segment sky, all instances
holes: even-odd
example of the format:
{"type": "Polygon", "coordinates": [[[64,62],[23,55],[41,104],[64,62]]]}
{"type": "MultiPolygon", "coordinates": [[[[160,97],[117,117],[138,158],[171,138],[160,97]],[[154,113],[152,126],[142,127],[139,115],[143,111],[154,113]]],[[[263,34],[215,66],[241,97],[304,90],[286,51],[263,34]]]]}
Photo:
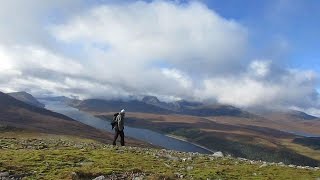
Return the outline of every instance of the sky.
{"type": "Polygon", "coordinates": [[[263,0],[259,1],[245,0],[200,0],[196,1],[177,0],[173,1],[157,0],[153,1],[69,0],[44,1],[40,0],[14,0],[0,2],[0,92],[26,91],[36,96],[53,96],[62,95],[82,98],[103,98],[107,99],[140,97],[146,95],[154,95],[165,101],[182,99],[212,103],[228,104],[243,108],[262,108],[302,110],[314,115],[320,115],[319,78],[320,68],[318,47],[320,27],[320,12],[316,9],[320,4],[318,0],[263,0]]]}

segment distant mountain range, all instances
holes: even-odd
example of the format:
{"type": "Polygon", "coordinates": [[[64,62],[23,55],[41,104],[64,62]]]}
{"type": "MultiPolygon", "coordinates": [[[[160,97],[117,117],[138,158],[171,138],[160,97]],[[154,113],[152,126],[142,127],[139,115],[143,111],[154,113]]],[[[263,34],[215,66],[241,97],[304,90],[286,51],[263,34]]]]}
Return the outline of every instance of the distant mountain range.
{"type": "Polygon", "coordinates": [[[145,96],[141,101],[137,100],[130,100],[126,101],[122,100],[112,100],[92,99],[88,99],[77,103],[77,104],[74,103],[70,104],[81,110],[87,111],[102,112],[116,112],[123,108],[130,112],[141,112],[145,113],[166,114],[179,114],[199,116],[231,116],[244,117],[255,116],[255,115],[232,106],[226,105],[214,104],[216,105],[206,105],[202,103],[198,102],[191,102],[183,100],[168,103],[166,102],[161,102],[157,97],[153,96],[145,96]]]}
{"type": "Polygon", "coordinates": [[[45,106],[45,105],[41,103],[35,98],[30,94],[26,92],[12,92],[14,93],[9,93],[7,94],[13,97],[18,100],[22,101],[30,105],[32,105],[40,108],[44,108],[45,106]]]}
{"type": "Polygon", "coordinates": [[[87,99],[89,100],[85,100],[81,101],[78,105],[72,105],[75,107],[81,110],[89,111],[112,112],[117,112],[124,108],[125,109],[129,112],[144,112],[148,113],[167,114],[174,113],[174,111],[162,108],[149,104],[147,104],[141,101],[135,100],[126,101],[118,100],[112,100],[92,99],[87,99]]]}
{"type": "MultiPolygon", "coordinates": [[[[157,114],[177,114],[199,116],[227,116],[253,118],[260,118],[264,117],[269,119],[290,120],[300,121],[310,120],[315,121],[320,120],[320,118],[310,115],[304,112],[294,110],[280,111],[266,111],[258,113],[252,113],[233,106],[227,105],[216,104],[210,105],[199,102],[194,102],[183,100],[176,101],[172,102],[163,102],[159,100],[156,96],[146,96],[141,99],[143,100],[115,100],[93,99],[79,100],[70,98],[63,96],[59,96],[55,97],[43,97],[38,99],[53,101],[57,101],[62,102],[79,109],[84,111],[103,112],[116,112],[123,108],[130,112],[154,113],[157,114]]],[[[22,101],[30,105],[42,108],[46,107],[41,103],[34,97],[32,95],[25,92],[16,92],[7,94],[11,96],[18,100],[22,101]]]]}

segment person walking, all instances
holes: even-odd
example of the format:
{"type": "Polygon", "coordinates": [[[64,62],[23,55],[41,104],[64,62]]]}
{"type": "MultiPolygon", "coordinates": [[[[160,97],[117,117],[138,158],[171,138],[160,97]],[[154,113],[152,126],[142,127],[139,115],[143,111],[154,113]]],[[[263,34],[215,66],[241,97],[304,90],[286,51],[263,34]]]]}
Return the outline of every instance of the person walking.
{"type": "Polygon", "coordinates": [[[114,135],[113,145],[116,145],[116,142],[119,135],[120,135],[121,141],[121,146],[124,146],[125,145],[124,138],[124,123],[125,111],[123,108],[118,115],[116,117],[114,121],[115,125],[114,127],[115,131],[115,137],[114,135]]]}

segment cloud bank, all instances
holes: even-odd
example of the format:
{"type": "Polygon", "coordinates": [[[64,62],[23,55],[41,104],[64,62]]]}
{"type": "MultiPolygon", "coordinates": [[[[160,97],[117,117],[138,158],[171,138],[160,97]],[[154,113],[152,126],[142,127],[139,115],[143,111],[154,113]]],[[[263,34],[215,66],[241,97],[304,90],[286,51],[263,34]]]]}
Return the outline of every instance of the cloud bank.
{"type": "MultiPolygon", "coordinates": [[[[62,1],[34,6],[38,1],[30,1],[30,5],[22,8],[21,14],[13,15],[16,24],[0,23],[0,89],[7,92],[25,90],[39,96],[48,95],[74,95],[83,98],[97,97],[110,98],[120,98],[143,95],[155,95],[167,100],[182,99],[207,101],[235,105],[241,107],[264,107],[312,109],[313,112],[320,107],[319,95],[315,88],[319,84],[317,74],[310,70],[291,69],[277,64],[277,60],[269,59],[258,59],[247,56],[250,49],[250,29],[235,20],[224,18],[200,2],[193,2],[185,3],[164,1],[112,3],[98,4],[85,6],[78,2],[70,1],[66,4],[62,1]],[[63,13],[56,13],[50,8],[61,9],[68,7],[77,7],[73,12],[63,13]],[[50,17],[44,19],[38,16],[50,17]],[[30,10],[35,13],[27,14],[30,10]],[[27,23],[22,23],[25,18],[27,23]]],[[[17,5],[8,3],[6,7],[0,7],[0,19],[5,19],[10,12],[1,10],[17,5]]]]}

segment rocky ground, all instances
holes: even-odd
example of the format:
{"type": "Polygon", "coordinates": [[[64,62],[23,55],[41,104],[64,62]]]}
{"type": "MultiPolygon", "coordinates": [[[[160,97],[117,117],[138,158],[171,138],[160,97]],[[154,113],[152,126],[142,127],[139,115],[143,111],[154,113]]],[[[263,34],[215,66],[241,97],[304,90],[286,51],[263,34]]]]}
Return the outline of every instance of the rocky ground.
{"type": "Polygon", "coordinates": [[[36,136],[18,137],[11,134],[0,134],[0,180],[15,179],[93,179],[97,180],[110,179],[131,179],[135,180],[148,179],[311,179],[316,180],[320,179],[320,172],[319,167],[310,167],[290,165],[286,165],[282,163],[271,163],[260,161],[256,161],[240,158],[236,158],[225,156],[220,152],[209,155],[194,153],[177,152],[169,150],[133,147],[115,147],[90,140],[77,139],[72,137],[52,136],[36,136]]]}

